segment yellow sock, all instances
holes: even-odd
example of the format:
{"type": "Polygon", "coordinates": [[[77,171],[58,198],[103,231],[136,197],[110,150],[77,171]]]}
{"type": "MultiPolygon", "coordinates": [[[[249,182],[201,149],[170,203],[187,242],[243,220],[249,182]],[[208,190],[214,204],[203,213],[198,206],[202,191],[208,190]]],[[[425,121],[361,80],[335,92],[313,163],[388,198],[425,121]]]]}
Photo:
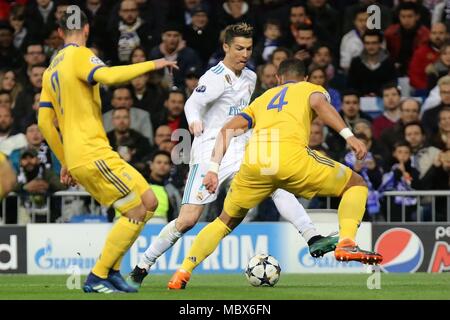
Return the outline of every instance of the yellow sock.
{"type": "Polygon", "coordinates": [[[355,186],[348,189],[343,195],[338,208],[338,215],[340,231],[340,240],[347,238],[354,241],[356,236],[357,230],[364,214],[368,193],[368,188],[361,186],[355,186]]]}
{"type": "Polygon", "coordinates": [[[122,261],[124,256],[129,249],[138,237],[145,226],[145,224],[154,214],[154,212],[149,211],[148,210],[145,218],[144,223],[142,223],[139,230],[136,234],[134,238],[130,242],[129,246],[125,251],[123,255],[119,257],[112,268],[113,270],[120,271],[122,261]]]}
{"type": "Polygon", "coordinates": [[[212,222],[210,223],[201,230],[194,240],[188,255],[184,260],[181,268],[192,274],[193,269],[198,265],[216,249],[220,241],[227,235],[231,232],[231,229],[218,218],[217,218],[212,222]]]}
{"type": "Polygon", "coordinates": [[[112,228],[108,235],[100,257],[92,270],[94,274],[102,278],[107,278],[109,271],[126,252],[136,238],[144,224],[145,223],[132,220],[126,217],[120,217],[112,228]]]}

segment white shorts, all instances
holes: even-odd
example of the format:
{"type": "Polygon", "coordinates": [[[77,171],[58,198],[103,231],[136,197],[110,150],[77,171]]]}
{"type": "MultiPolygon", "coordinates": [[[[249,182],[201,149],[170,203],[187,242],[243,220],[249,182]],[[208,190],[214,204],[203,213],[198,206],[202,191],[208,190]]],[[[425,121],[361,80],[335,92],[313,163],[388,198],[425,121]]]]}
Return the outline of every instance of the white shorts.
{"type": "MultiPolygon", "coordinates": [[[[203,179],[208,171],[209,165],[208,163],[199,163],[197,164],[190,165],[190,168],[182,200],[182,204],[191,204],[204,205],[212,202],[217,199],[217,193],[211,194],[207,191],[203,185],[203,179]]],[[[219,181],[218,190],[223,182],[233,178],[235,174],[239,169],[242,161],[237,161],[221,163],[218,174],[219,181]]]]}

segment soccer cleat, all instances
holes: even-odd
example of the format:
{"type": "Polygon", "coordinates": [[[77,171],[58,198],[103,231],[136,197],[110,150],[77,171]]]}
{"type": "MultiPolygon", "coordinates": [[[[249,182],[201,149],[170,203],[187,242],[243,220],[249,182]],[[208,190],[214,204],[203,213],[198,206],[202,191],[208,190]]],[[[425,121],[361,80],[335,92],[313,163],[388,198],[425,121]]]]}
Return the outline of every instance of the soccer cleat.
{"type": "Polygon", "coordinates": [[[127,284],[136,289],[136,290],[139,289],[144,279],[148,274],[147,270],[143,268],[139,268],[138,266],[134,266],[136,267],[131,271],[126,280],[127,284]]]}
{"type": "Polygon", "coordinates": [[[178,269],[171,278],[168,283],[168,289],[175,290],[185,289],[187,283],[190,279],[190,273],[182,269],[178,269]]]}
{"type": "Polygon", "coordinates": [[[334,252],[336,260],[341,261],[358,261],[364,264],[377,264],[381,263],[383,259],[382,255],[375,252],[367,251],[360,249],[353,240],[347,239],[343,239],[338,243],[334,252]]]}
{"type": "Polygon", "coordinates": [[[107,279],[104,279],[99,277],[95,275],[91,272],[88,276],[85,282],[83,287],[83,291],[87,293],[117,293],[124,292],[119,290],[107,279]]]}
{"type": "Polygon", "coordinates": [[[134,293],[138,292],[137,288],[135,288],[127,283],[120,273],[119,271],[114,270],[110,270],[107,280],[111,282],[115,287],[121,291],[129,293],[134,293]]]}
{"type": "MultiPolygon", "coordinates": [[[[319,238],[313,242],[314,243],[309,244],[309,251],[311,256],[315,258],[321,257],[327,253],[335,250],[339,237],[336,232],[325,237],[321,236],[315,236],[319,238]]],[[[313,236],[312,241],[314,238],[313,236]]]]}

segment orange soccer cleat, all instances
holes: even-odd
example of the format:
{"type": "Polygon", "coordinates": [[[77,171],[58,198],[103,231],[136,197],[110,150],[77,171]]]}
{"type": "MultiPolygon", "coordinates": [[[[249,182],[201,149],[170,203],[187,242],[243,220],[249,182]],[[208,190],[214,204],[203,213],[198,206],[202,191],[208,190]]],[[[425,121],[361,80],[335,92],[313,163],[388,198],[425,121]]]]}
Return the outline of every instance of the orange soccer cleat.
{"type": "Polygon", "coordinates": [[[182,269],[178,269],[173,275],[169,281],[168,284],[168,289],[175,290],[185,289],[187,283],[190,279],[190,273],[182,269]]]}
{"type": "Polygon", "coordinates": [[[334,253],[336,260],[341,261],[358,261],[364,264],[378,264],[382,262],[383,258],[379,253],[367,251],[360,249],[353,240],[347,239],[342,239],[337,245],[334,253]]]}

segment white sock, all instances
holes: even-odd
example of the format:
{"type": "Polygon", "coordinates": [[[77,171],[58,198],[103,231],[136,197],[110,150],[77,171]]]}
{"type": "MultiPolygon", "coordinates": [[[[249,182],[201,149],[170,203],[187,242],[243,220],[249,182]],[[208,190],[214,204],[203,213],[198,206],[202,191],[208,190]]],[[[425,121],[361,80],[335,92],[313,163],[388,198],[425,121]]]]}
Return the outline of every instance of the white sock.
{"type": "Polygon", "coordinates": [[[293,194],[286,191],[282,189],[277,189],[271,196],[281,216],[286,220],[293,224],[305,240],[307,242],[314,236],[319,235],[316,229],[309,216],[306,212],[304,208],[293,194]]]}
{"type": "Polygon", "coordinates": [[[171,248],[179,238],[181,238],[183,234],[177,230],[175,225],[176,219],[174,219],[165,226],[160,232],[156,240],[151,243],[142,256],[138,264],[138,268],[144,268],[148,271],[150,268],[162,254],[171,248]]]}

